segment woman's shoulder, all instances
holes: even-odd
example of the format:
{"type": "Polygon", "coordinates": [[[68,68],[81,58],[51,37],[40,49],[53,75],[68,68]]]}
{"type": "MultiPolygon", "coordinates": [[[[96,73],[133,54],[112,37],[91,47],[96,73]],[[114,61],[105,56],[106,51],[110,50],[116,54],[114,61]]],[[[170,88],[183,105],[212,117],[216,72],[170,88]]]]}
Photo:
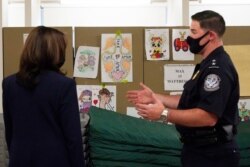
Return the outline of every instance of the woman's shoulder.
{"type": "Polygon", "coordinates": [[[74,82],[74,80],[73,79],[66,76],[57,72],[53,71],[45,71],[47,72],[42,72],[41,77],[47,81],[49,81],[54,82],[58,84],[68,82],[74,82]]]}
{"type": "Polygon", "coordinates": [[[3,83],[9,83],[15,81],[16,81],[16,74],[12,74],[8,76],[3,78],[3,83]]]}

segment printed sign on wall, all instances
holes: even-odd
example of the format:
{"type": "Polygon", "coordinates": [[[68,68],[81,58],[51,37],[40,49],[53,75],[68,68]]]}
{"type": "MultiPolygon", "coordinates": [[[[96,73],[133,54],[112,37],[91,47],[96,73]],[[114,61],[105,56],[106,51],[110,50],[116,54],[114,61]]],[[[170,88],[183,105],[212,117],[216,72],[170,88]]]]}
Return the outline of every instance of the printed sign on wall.
{"type": "Polygon", "coordinates": [[[191,77],[193,73],[194,69],[195,66],[192,64],[168,64],[164,65],[164,90],[170,91],[177,90],[183,91],[183,86],[191,77]]]}

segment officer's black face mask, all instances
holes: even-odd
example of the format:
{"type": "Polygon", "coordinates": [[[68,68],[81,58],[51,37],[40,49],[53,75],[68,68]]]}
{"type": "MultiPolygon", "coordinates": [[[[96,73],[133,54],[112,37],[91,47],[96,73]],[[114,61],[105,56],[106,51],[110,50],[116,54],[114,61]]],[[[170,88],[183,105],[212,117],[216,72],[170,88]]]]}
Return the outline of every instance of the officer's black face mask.
{"type": "Polygon", "coordinates": [[[196,39],[189,36],[187,38],[187,42],[190,48],[190,51],[195,54],[198,54],[209,42],[209,41],[202,45],[199,44],[202,39],[210,32],[208,30],[205,34],[200,37],[196,39]]]}

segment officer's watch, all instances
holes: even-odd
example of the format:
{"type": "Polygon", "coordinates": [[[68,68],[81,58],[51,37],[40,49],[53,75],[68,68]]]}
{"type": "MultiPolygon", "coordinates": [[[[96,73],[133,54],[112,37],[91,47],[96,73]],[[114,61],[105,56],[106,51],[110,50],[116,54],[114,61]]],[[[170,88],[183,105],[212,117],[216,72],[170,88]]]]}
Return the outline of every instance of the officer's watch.
{"type": "Polygon", "coordinates": [[[167,123],[168,122],[167,118],[168,114],[169,111],[165,108],[161,114],[160,119],[163,123],[167,123]]]}

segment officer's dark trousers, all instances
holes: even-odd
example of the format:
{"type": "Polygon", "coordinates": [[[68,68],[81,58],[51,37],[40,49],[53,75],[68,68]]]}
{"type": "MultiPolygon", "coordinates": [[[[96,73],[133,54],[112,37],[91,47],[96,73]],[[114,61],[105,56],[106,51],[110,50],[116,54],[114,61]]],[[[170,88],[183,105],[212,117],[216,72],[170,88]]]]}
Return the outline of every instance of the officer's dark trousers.
{"type": "Polygon", "coordinates": [[[215,144],[206,146],[202,146],[198,147],[184,144],[182,152],[182,156],[181,160],[182,164],[182,167],[239,167],[240,154],[237,146],[235,142],[228,142],[230,143],[222,144],[215,144]]]}

